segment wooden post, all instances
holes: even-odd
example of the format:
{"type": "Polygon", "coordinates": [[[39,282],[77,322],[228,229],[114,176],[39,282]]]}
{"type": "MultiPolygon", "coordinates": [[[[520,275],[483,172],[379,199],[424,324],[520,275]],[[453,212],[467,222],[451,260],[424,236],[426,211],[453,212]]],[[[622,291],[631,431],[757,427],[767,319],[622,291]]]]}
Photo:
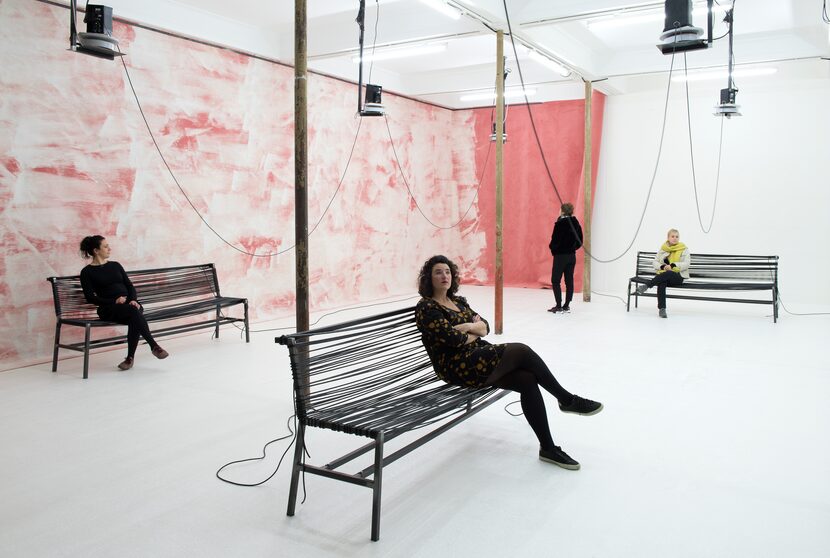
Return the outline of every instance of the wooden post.
{"type": "Polygon", "coordinates": [[[503,231],[503,145],[504,123],[504,33],[500,29],[496,35],[497,43],[496,110],[495,122],[496,148],[496,222],[495,226],[496,248],[495,277],[495,333],[500,335],[503,331],[503,231]]]}
{"type": "Polygon", "coordinates": [[[309,329],[309,284],[308,261],[308,231],[307,140],[307,0],[295,0],[295,80],[294,85],[295,115],[295,242],[296,284],[296,331],[305,331],[309,329]]]}
{"type": "Polygon", "coordinates": [[[583,301],[591,302],[591,260],[590,256],[591,250],[591,226],[592,204],[592,85],[591,81],[585,81],[584,140],[583,183],[583,257],[584,261],[582,289],[583,301]]]}

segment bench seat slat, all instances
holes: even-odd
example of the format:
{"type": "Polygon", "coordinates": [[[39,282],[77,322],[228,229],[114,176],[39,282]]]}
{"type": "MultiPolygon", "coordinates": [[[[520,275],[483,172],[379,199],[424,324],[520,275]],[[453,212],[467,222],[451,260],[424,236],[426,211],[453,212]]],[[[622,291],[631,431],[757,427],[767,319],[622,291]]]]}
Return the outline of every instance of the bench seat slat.
{"type": "Polygon", "coordinates": [[[275,340],[288,347],[292,370],[296,416],[299,422],[289,495],[288,516],[294,513],[300,472],[312,473],[369,487],[373,489],[372,540],[379,540],[380,491],[383,467],[472,416],[507,393],[494,387],[475,389],[446,384],[437,377],[422,342],[412,307],[361,319],[280,337],[275,340]],[[306,427],[313,427],[374,439],[373,443],[331,461],[324,467],[306,465],[304,457],[306,427]],[[402,434],[431,426],[429,431],[387,457],[383,457],[383,443],[402,434]],[[375,455],[374,465],[350,476],[333,470],[372,450],[375,455]],[[374,475],[374,482],[365,480],[374,475]]]}
{"type": "MultiPolygon", "coordinates": [[[[778,256],[727,255],[723,254],[700,254],[694,253],[690,255],[689,278],[679,286],[668,287],[666,298],[741,303],[768,304],[773,306],[773,320],[777,323],[778,309],[778,256]],[[770,291],[771,297],[766,300],[727,297],[714,294],[715,291],[733,292],[740,291],[770,291]],[[695,296],[675,293],[685,291],[706,291],[705,295],[695,296]]],[[[631,295],[635,296],[635,307],[640,296],[651,297],[657,296],[650,293],[641,294],[632,291],[632,285],[647,283],[657,274],[652,265],[656,252],[638,252],[636,264],[635,275],[629,279],[627,309],[629,311],[631,295]]]]}
{"type": "MultiPolygon", "coordinates": [[[[208,320],[190,322],[153,329],[154,336],[164,336],[214,327],[217,336],[219,325],[243,321],[247,340],[249,343],[248,314],[248,302],[245,298],[221,296],[214,264],[126,271],[136,290],[137,297],[144,310],[143,314],[148,323],[163,322],[185,318],[192,318],[210,312],[216,313],[216,317],[208,320]],[[221,314],[221,309],[244,305],[244,318],[227,317],[221,314]]],[[[97,307],[86,302],[79,276],[48,277],[52,286],[57,325],[53,361],[53,371],[57,370],[58,348],[64,348],[84,351],[84,379],[88,376],[87,365],[89,349],[112,346],[126,342],[126,334],[76,343],[60,343],[60,329],[63,324],[85,328],[114,327],[123,325],[99,319],[97,312],[97,307]]]]}

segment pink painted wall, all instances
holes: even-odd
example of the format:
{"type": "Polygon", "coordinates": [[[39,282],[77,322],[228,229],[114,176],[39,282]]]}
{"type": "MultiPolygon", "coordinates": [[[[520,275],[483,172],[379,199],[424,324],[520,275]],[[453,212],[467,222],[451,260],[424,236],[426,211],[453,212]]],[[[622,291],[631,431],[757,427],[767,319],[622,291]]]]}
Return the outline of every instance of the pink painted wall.
{"type": "MultiPolygon", "coordinates": [[[[505,286],[536,287],[550,287],[552,258],[548,246],[554,223],[560,212],[560,203],[549,180],[526,107],[519,105],[508,108],[506,125],[508,137],[504,150],[503,266],[505,286]]],[[[547,163],[562,199],[575,205],[575,215],[584,224],[583,205],[584,100],[532,104],[533,119],[547,163]]],[[[479,280],[485,284],[493,284],[495,273],[495,179],[489,172],[483,184],[479,207],[481,214],[477,224],[487,237],[487,247],[480,265],[487,273],[479,280]]],[[[605,96],[595,92],[592,101],[592,173],[594,186],[598,166],[605,96]]],[[[488,137],[491,131],[492,109],[475,109],[476,138],[488,137]]],[[[575,291],[581,291],[584,252],[579,250],[575,272],[575,291]]],[[[479,149],[476,154],[481,166],[487,152],[479,149]]],[[[495,157],[495,148],[490,158],[495,157]]]]}
{"type": "MultiPolygon", "coordinates": [[[[66,51],[68,10],[28,0],[0,0],[0,23],[6,35],[0,45],[0,331],[0,370],[50,360],[55,315],[46,276],[76,274],[84,264],[76,249],[84,234],[104,234],[113,246],[113,259],[132,269],[215,262],[224,294],[249,297],[254,321],[294,315],[294,251],[268,258],[247,256],[227,246],[204,225],[171,178],[152,143],[119,62],[102,60],[66,51]]],[[[384,119],[364,119],[344,183],[310,241],[311,310],[315,311],[415,291],[415,273],[424,259],[443,252],[462,265],[467,283],[487,283],[492,275],[493,153],[483,168],[490,139],[483,111],[450,111],[386,94],[388,124],[417,207],[398,171],[384,119]],[[459,225],[445,230],[429,224],[418,208],[440,227],[456,224],[473,201],[481,172],[486,173],[480,195],[459,225]]],[[[124,24],[115,29],[150,126],[180,184],[207,221],[234,246],[259,254],[285,250],[293,246],[293,69],[124,24]]],[[[510,201],[506,210],[507,284],[538,286],[548,272],[547,242],[554,212],[549,190],[532,162],[538,152],[523,129],[521,110],[513,108],[510,115],[506,173],[510,201]]],[[[334,194],[347,162],[359,121],[354,116],[355,85],[313,75],[309,78],[309,220],[315,224],[334,194]]],[[[581,103],[555,103],[534,108],[544,127],[543,141],[557,171],[563,165],[569,170],[560,180],[574,188],[581,171],[581,103]]]]}

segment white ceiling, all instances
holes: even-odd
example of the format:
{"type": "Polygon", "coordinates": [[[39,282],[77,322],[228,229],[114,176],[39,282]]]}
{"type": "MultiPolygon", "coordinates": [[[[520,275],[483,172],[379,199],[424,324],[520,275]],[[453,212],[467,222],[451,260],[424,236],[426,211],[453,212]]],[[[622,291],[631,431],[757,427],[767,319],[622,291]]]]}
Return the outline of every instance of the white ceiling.
{"type": "MultiPolygon", "coordinates": [[[[662,55],[655,45],[662,30],[663,1],[603,0],[506,0],[515,38],[568,64],[573,73],[567,78],[528,58],[525,50],[517,57],[525,83],[538,92],[531,100],[540,101],[583,97],[583,79],[598,80],[596,88],[608,94],[623,93],[655,83],[654,77],[667,73],[672,57],[662,55]],[[658,20],[616,27],[593,23],[622,13],[657,16],[658,20]]],[[[375,43],[379,46],[433,42],[447,43],[443,53],[373,63],[371,80],[388,90],[451,108],[487,105],[487,101],[461,102],[461,94],[491,89],[495,80],[496,34],[480,22],[508,31],[503,0],[446,0],[470,12],[455,21],[417,0],[366,0],[365,48],[375,43]]],[[[294,1],[288,0],[266,2],[254,0],[107,0],[117,17],[291,64],[293,60],[294,1]]],[[[820,59],[830,57],[830,26],[821,20],[822,0],[735,0],[734,49],[737,66],[781,67],[799,60],[798,71],[810,77],[829,78],[830,62],[820,59]]],[[[358,46],[357,14],[360,0],[307,0],[309,69],[356,82],[359,66],[351,61],[358,46]]],[[[726,37],[707,50],[687,53],[688,68],[724,67],[727,62],[728,46],[726,37]]],[[[506,86],[520,86],[519,72],[508,36],[504,47],[511,71],[506,86]]],[[[717,17],[714,36],[722,35],[728,27],[717,17]]],[[[705,18],[695,16],[694,25],[705,28],[705,18]]],[[[682,68],[683,60],[678,56],[674,68],[682,68]]]]}

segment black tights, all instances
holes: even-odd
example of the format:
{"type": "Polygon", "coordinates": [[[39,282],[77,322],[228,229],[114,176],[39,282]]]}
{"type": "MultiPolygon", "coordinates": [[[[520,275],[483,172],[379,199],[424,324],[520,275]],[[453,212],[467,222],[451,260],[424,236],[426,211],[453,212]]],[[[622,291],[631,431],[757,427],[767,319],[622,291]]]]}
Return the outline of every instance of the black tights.
{"type": "Polygon", "coordinates": [[[495,380],[492,385],[519,393],[524,416],[536,435],[543,449],[550,450],[554,445],[547,419],[545,406],[540,386],[550,393],[562,404],[569,404],[574,396],[560,385],[542,359],[529,346],[519,343],[507,343],[502,358],[493,373],[495,380]]]}
{"type": "Polygon", "coordinates": [[[141,336],[143,337],[152,349],[155,349],[158,345],[153,338],[148,325],[142,313],[144,311],[129,304],[124,303],[101,306],[98,309],[99,316],[104,320],[111,321],[128,326],[128,331],[127,335],[128,343],[128,350],[127,357],[133,359],[141,336]]]}

